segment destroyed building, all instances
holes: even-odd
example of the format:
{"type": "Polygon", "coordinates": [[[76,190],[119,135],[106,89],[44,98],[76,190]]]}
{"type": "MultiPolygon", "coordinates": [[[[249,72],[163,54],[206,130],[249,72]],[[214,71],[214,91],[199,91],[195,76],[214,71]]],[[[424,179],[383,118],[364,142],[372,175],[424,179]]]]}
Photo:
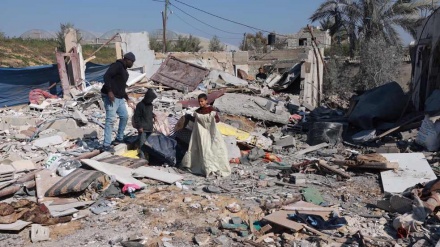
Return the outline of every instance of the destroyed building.
{"type": "Polygon", "coordinates": [[[115,152],[102,152],[101,146],[106,115],[100,91],[104,80],[103,76],[109,65],[92,64],[93,56],[84,58],[74,32],[69,32],[66,38],[66,52],[56,52],[57,64],[27,68],[0,68],[0,241],[6,246],[38,244],[49,246],[339,246],[434,246],[440,238],[438,223],[439,193],[439,133],[429,123],[438,121],[438,116],[410,110],[408,97],[398,83],[390,82],[353,97],[348,108],[339,107],[340,103],[323,99],[324,49],[315,45],[288,50],[273,50],[265,54],[245,52],[155,53],[148,48],[149,37],[147,32],[112,34],[108,41],[114,40],[118,59],[132,51],[137,57],[126,84],[129,99],[140,103],[148,90],[153,90],[157,98],[151,103],[154,113],[154,132],[139,146],[138,130],[131,123],[132,109],[127,107],[130,116],[123,142],[114,146],[115,152]],[[198,115],[200,94],[207,94],[206,101],[212,112],[198,115]],[[256,79],[254,75],[259,67],[266,68],[267,80],[256,79]],[[146,160],[138,157],[138,148],[147,153],[146,160]]]}

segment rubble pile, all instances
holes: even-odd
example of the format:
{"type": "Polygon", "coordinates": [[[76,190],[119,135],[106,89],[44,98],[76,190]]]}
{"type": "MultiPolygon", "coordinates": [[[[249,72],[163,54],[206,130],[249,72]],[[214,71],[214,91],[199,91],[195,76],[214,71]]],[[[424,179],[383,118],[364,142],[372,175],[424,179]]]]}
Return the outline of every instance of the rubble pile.
{"type": "Polygon", "coordinates": [[[31,105],[0,109],[0,240],[6,245],[25,245],[40,242],[46,246],[193,246],[433,246],[439,241],[438,213],[440,184],[436,175],[439,170],[437,117],[406,112],[405,96],[397,84],[392,82],[353,98],[348,108],[329,108],[348,104],[339,100],[315,107],[302,104],[300,96],[287,90],[276,90],[275,73],[266,80],[252,80],[242,71],[239,78],[224,72],[190,65],[191,73],[168,69],[167,62],[179,69],[180,60],[169,57],[150,80],[134,83],[127,90],[131,100],[138,103],[148,88],[156,90],[157,98],[153,103],[155,116],[155,131],[147,140],[147,145],[139,147],[137,131],[131,124],[132,109],[128,108],[130,116],[123,143],[116,145],[114,153],[101,152],[105,114],[99,89],[103,85],[97,82],[82,90],[71,89],[72,99],[46,98],[31,105]],[[219,111],[220,119],[212,133],[214,142],[209,153],[195,149],[194,141],[198,128],[192,116],[198,105],[197,96],[202,93],[208,94],[208,102],[219,111]],[[224,148],[228,157],[226,164],[214,155],[224,148]],[[138,157],[138,148],[144,147],[149,156],[144,160],[138,157]],[[437,138],[428,138],[434,131],[437,138]]]}

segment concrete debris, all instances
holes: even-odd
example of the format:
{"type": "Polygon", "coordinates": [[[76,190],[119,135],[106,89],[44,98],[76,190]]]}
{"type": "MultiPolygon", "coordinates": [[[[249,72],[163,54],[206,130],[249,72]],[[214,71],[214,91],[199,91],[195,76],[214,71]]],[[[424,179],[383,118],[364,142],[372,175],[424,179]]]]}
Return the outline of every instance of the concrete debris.
{"type": "MultiPolygon", "coordinates": [[[[422,246],[435,243],[439,238],[437,210],[440,206],[440,170],[438,116],[417,112],[407,113],[413,108],[403,106],[402,90],[394,83],[369,91],[350,102],[322,94],[322,76],[312,67],[317,63],[312,48],[286,52],[272,51],[269,59],[249,61],[257,56],[251,52],[186,54],[156,54],[142,45],[148,34],[140,33],[133,35],[121,35],[122,40],[131,44],[114,46],[146,53],[139,56],[138,68],[131,71],[127,93],[132,101],[141,104],[147,89],[153,89],[157,97],[152,103],[151,127],[152,131],[133,126],[133,119],[129,116],[122,138],[110,127],[110,146],[103,146],[106,113],[100,90],[103,82],[90,82],[91,86],[77,85],[69,89],[72,99],[46,99],[36,106],[0,109],[0,233],[0,239],[5,246],[28,245],[41,241],[48,245],[111,246],[272,246],[318,246],[351,244],[355,246],[422,246]],[[269,71],[266,80],[254,80],[254,73],[261,66],[269,71]],[[293,52],[297,56],[288,62],[276,59],[273,54],[284,56],[293,52]],[[206,94],[207,107],[199,108],[200,94],[206,94]],[[22,230],[31,229],[31,238],[22,230]],[[270,70],[265,65],[274,61],[270,70]],[[147,74],[153,81],[143,80],[147,74]],[[392,105],[389,100],[399,98],[392,105]],[[202,171],[208,167],[212,172],[202,171]]],[[[428,104],[434,110],[436,100],[430,96],[428,104]]],[[[112,123],[114,127],[125,124],[120,119],[112,123]]]]}

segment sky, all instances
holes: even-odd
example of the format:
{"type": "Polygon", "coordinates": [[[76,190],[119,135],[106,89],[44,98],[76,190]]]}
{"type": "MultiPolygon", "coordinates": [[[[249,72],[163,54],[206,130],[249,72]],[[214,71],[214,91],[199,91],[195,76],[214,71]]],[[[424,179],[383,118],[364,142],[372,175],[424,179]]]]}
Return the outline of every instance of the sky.
{"type": "MultiPolygon", "coordinates": [[[[151,31],[162,28],[162,21],[161,12],[164,8],[163,0],[51,0],[0,0],[0,31],[11,37],[18,36],[31,29],[41,29],[54,32],[59,30],[60,23],[73,23],[76,28],[98,33],[103,33],[115,29],[121,29],[129,31],[151,31]]],[[[187,4],[217,15],[221,17],[245,24],[262,30],[285,34],[296,33],[303,27],[310,23],[308,19],[313,12],[324,0],[178,0],[187,4]]],[[[241,41],[244,33],[256,33],[255,29],[228,22],[193,9],[174,0],[170,0],[171,4],[167,28],[179,33],[188,33],[210,39],[216,34],[223,42],[237,46],[241,41]],[[206,24],[200,22],[187,15],[191,15],[206,24]]],[[[408,43],[412,40],[409,35],[403,34],[404,43],[408,43]]]]}

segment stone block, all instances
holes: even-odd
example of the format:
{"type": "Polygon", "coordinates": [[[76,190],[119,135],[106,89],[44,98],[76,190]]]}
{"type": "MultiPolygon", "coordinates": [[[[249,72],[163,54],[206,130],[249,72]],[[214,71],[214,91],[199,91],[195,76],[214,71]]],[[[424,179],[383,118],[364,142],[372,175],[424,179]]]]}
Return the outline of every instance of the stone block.
{"type": "Polygon", "coordinates": [[[296,146],[296,141],[294,137],[289,135],[284,137],[283,137],[276,141],[275,144],[275,145],[280,146],[284,148],[292,147],[296,146]]]}
{"type": "Polygon", "coordinates": [[[294,173],[290,175],[290,182],[294,183],[295,184],[305,184],[306,182],[306,178],[305,174],[299,173],[294,173]]]}
{"type": "Polygon", "coordinates": [[[44,227],[38,224],[32,224],[31,231],[31,241],[34,243],[41,241],[51,240],[50,239],[50,231],[48,227],[44,227]]]}

